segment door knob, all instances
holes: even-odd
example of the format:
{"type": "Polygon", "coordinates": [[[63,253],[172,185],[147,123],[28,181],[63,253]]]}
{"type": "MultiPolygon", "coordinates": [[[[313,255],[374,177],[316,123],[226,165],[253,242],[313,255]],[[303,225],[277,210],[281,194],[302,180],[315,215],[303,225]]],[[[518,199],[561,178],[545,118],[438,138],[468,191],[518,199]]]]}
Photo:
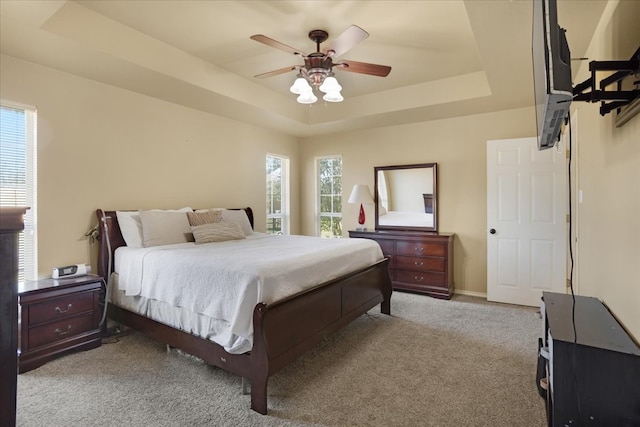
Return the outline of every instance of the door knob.
{"type": "Polygon", "coordinates": [[[496,234],[496,230],[492,228],[491,228],[489,232],[491,233],[489,234],[496,234]]]}

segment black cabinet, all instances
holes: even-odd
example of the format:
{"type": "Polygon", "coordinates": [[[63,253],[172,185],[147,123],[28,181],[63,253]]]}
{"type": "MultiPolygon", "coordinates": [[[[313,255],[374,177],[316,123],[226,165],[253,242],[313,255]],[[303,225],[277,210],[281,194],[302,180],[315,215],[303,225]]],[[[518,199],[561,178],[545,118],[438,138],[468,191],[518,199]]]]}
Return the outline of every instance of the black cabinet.
{"type": "Polygon", "coordinates": [[[546,368],[548,386],[547,413],[550,426],[640,426],[640,349],[603,303],[596,298],[571,295],[543,292],[545,328],[544,344],[549,353],[546,368]]]}

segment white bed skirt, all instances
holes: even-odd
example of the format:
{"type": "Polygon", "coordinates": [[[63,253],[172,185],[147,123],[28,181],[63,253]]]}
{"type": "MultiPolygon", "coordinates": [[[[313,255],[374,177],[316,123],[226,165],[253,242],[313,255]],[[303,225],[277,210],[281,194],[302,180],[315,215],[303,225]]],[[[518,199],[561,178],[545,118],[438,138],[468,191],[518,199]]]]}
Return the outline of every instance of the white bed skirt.
{"type": "MultiPolygon", "coordinates": [[[[216,338],[227,334],[229,328],[226,321],[212,318],[202,314],[195,313],[183,307],[175,307],[163,301],[153,300],[140,296],[126,296],[124,291],[118,289],[118,273],[113,273],[110,294],[110,303],[130,311],[172,327],[212,341],[217,342],[216,338]]],[[[253,343],[247,339],[239,339],[234,348],[225,348],[230,354],[241,354],[250,351],[253,343]]]]}

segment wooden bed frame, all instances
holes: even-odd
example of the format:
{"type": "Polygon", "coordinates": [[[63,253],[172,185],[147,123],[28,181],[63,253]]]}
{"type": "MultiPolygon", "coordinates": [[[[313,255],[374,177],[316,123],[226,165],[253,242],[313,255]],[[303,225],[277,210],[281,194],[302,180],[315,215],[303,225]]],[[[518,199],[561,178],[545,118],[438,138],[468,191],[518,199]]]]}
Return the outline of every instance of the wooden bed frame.
{"type": "MultiPolygon", "coordinates": [[[[267,414],[267,383],[269,377],[323,340],[329,334],[345,326],[375,306],[381,303],[381,313],[390,314],[390,302],[392,287],[388,271],[389,258],[380,262],[309,289],[272,304],[257,303],[253,311],[253,325],[254,335],[252,351],[242,354],[230,354],[221,346],[211,341],[174,328],[111,304],[108,305],[108,318],[202,359],[207,363],[214,365],[247,379],[251,385],[251,408],[261,414],[267,414]]],[[[104,211],[98,208],[99,238],[98,272],[107,281],[109,274],[109,261],[118,247],[125,245],[115,211],[104,211]]],[[[251,208],[244,208],[253,228],[253,213],[251,208]]]]}

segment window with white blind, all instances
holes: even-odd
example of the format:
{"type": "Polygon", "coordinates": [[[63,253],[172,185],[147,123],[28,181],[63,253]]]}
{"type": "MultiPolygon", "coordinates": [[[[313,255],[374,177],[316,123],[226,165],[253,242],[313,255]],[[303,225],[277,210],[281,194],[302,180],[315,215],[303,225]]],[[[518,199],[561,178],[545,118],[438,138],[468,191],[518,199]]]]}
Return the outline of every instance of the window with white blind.
{"type": "Polygon", "coordinates": [[[37,198],[36,187],[37,183],[36,134],[36,122],[37,118],[35,108],[1,101],[0,106],[0,207],[11,207],[24,206],[29,207],[24,218],[25,228],[19,235],[19,254],[18,281],[37,279],[37,198]]]}
{"type": "Polygon", "coordinates": [[[342,237],[342,160],[341,156],[329,156],[316,159],[318,194],[318,213],[319,217],[318,226],[319,237],[334,238],[342,237]]]}
{"type": "Polygon", "coordinates": [[[289,234],[289,159],[285,157],[271,154],[266,155],[266,181],[267,185],[266,192],[266,208],[267,214],[266,223],[266,232],[270,234],[289,234]]]}

